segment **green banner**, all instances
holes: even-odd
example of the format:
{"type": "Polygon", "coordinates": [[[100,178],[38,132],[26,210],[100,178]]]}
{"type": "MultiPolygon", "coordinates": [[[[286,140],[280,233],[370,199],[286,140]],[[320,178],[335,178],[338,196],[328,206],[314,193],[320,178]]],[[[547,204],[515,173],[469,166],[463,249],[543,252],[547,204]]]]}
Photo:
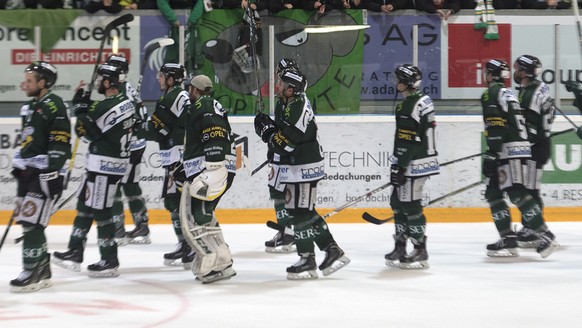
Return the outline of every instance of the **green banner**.
{"type": "Polygon", "coordinates": [[[259,23],[261,27],[256,45],[259,56],[259,67],[256,71],[248,58],[253,54],[251,46],[248,42],[248,25],[243,23],[243,10],[214,10],[205,14],[198,27],[201,53],[197,68],[199,72],[216,78],[215,96],[232,114],[243,115],[255,114],[255,107],[259,92],[268,111],[269,86],[269,26],[274,26],[274,65],[282,58],[290,58],[296,60],[301,71],[307,76],[308,84],[307,94],[317,114],[350,114],[359,112],[359,95],[362,71],[364,35],[363,30],[333,31],[326,33],[309,33],[304,27],[341,27],[363,24],[362,11],[356,10],[334,11],[324,16],[312,11],[295,10],[283,11],[277,16],[260,17],[259,23]]]}

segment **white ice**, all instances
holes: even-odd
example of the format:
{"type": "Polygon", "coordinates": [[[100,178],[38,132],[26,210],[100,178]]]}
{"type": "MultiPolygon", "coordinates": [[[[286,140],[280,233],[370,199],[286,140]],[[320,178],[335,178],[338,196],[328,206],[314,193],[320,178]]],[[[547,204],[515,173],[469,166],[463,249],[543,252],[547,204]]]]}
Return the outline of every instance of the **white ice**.
{"type": "MultiPolygon", "coordinates": [[[[130,245],[119,249],[120,273],[119,278],[97,279],[87,277],[86,265],[99,260],[94,227],[91,232],[81,274],[70,272],[52,265],[53,287],[29,294],[12,294],[7,283],[21,272],[20,245],[12,242],[20,233],[20,226],[12,226],[7,243],[0,251],[0,280],[4,287],[0,287],[0,328],[25,327],[104,327],[272,327],[276,328],[371,327],[582,327],[582,223],[550,222],[550,226],[562,247],[548,258],[543,260],[534,250],[521,250],[521,257],[514,259],[490,259],[485,254],[485,245],[498,239],[493,223],[429,224],[427,231],[430,269],[420,271],[405,271],[384,265],[384,254],[393,248],[392,225],[375,226],[370,224],[329,224],[334,237],[352,260],[350,265],[330,276],[311,281],[288,281],[284,269],[298,260],[296,254],[278,255],[265,253],[262,245],[275,232],[263,225],[223,225],[224,235],[233,253],[237,276],[230,280],[204,285],[195,280],[191,272],[163,265],[162,254],[174,250],[175,238],[170,225],[152,225],[152,245],[130,245]]],[[[65,251],[70,226],[50,226],[47,230],[50,251],[65,251]]],[[[316,252],[318,263],[324,258],[322,252],[316,252]]]]}

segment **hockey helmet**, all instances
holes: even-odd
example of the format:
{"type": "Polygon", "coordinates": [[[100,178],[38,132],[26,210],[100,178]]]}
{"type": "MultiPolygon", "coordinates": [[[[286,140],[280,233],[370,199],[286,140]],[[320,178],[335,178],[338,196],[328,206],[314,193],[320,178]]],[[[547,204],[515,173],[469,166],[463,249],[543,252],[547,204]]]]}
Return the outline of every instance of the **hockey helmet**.
{"type": "Polygon", "coordinates": [[[97,74],[102,76],[104,80],[108,80],[111,85],[117,85],[120,81],[120,75],[122,74],[122,70],[119,66],[113,65],[107,64],[109,63],[105,63],[100,65],[98,69],[97,74]]]}
{"type": "Polygon", "coordinates": [[[37,80],[45,80],[45,88],[49,88],[53,86],[57,79],[57,70],[55,66],[47,62],[43,61],[33,61],[25,70],[25,72],[36,72],[37,76],[37,80]]]}
{"type": "Polygon", "coordinates": [[[292,68],[296,70],[300,70],[299,69],[297,62],[295,60],[288,58],[284,58],[279,61],[277,69],[277,74],[280,74],[286,69],[292,68]]]}
{"type": "Polygon", "coordinates": [[[517,71],[522,71],[526,72],[526,77],[534,78],[542,73],[542,65],[541,61],[537,57],[530,55],[523,55],[518,57],[514,64],[514,69],[517,71]]]}
{"type": "Polygon", "coordinates": [[[121,69],[121,73],[123,74],[127,74],[129,70],[129,68],[127,60],[124,56],[114,54],[110,56],[109,57],[105,63],[110,65],[119,66],[121,69]]]}
{"type": "Polygon", "coordinates": [[[294,93],[297,94],[301,93],[304,91],[306,84],[306,79],[304,75],[297,69],[290,68],[282,71],[280,77],[281,81],[288,85],[286,86],[294,89],[294,93]]]}
{"type": "Polygon", "coordinates": [[[500,59],[490,59],[486,64],[486,73],[491,74],[494,81],[502,82],[507,79],[511,77],[510,69],[507,63],[500,59]]]}
{"type": "Polygon", "coordinates": [[[395,71],[395,75],[398,83],[401,83],[405,85],[410,89],[417,89],[420,87],[422,79],[422,74],[418,67],[408,64],[403,64],[405,65],[398,66],[395,71]]]}
{"type": "Polygon", "coordinates": [[[184,80],[185,74],[185,69],[183,65],[174,63],[166,63],[161,67],[160,72],[162,74],[167,78],[171,77],[173,78],[175,82],[180,83],[184,80]]]}

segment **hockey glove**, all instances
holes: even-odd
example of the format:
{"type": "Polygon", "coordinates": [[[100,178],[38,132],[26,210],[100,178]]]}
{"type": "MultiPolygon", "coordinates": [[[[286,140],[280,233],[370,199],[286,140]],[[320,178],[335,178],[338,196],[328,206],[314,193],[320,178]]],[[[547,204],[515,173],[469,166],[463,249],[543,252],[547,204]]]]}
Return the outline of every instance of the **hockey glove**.
{"type": "Polygon", "coordinates": [[[495,153],[491,152],[487,152],[483,155],[482,174],[486,177],[491,178],[497,174],[497,167],[498,165],[497,160],[497,156],[495,153]]]}
{"type": "Polygon", "coordinates": [[[88,110],[92,101],[88,92],[87,92],[82,88],[81,88],[76,91],[72,101],[73,107],[73,109],[75,116],[79,116],[79,114],[86,113],[88,110]]]}
{"type": "Polygon", "coordinates": [[[275,122],[267,115],[263,113],[259,113],[255,118],[254,122],[255,130],[256,134],[264,141],[262,142],[268,143],[274,133],[276,132],[277,128],[275,122]]]}
{"type": "Polygon", "coordinates": [[[64,187],[64,178],[60,175],[58,171],[51,171],[53,172],[39,173],[39,180],[42,192],[49,198],[54,199],[58,199],[61,195],[63,191],[64,187]]]}
{"type": "Polygon", "coordinates": [[[531,146],[531,151],[532,155],[531,158],[538,163],[546,164],[548,161],[551,155],[551,142],[549,138],[545,138],[531,146]]]}
{"type": "Polygon", "coordinates": [[[170,175],[174,181],[176,183],[177,187],[181,189],[183,185],[186,180],[186,177],[184,167],[182,162],[178,162],[171,165],[170,164],[169,171],[170,175]]]}
{"type": "Polygon", "coordinates": [[[406,170],[405,168],[400,167],[396,164],[392,164],[390,170],[391,174],[390,176],[390,180],[391,184],[395,187],[397,187],[401,185],[405,182],[406,178],[404,175],[406,170]]]}
{"type": "Polygon", "coordinates": [[[206,201],[212,201],[222,195],[226,189],[228,172],[225,166],[225,161],[219,162],[205,162],[205,170],[195,177],[189,187],[189,192],[192,197],[206,201]]]}
{"type": "Polygon", "coordinates": [[[570,80],[565,83],[566,90],[569,92],[578,93],[582,93],[582,83],[575,81],[570,80]]]}

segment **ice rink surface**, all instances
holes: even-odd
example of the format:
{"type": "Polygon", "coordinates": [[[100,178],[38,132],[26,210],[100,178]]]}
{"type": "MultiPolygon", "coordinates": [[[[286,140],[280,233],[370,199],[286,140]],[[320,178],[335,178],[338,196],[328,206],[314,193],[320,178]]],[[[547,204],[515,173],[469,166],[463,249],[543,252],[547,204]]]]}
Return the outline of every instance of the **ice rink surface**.
{"type": "MultiPolygon", "coordinates": [[[[493,223],[429,224],[427,233],[430,269],[420,271],[405,271],[384,265],[384,254],[393,248],[393,225],[375,226],[371,224],[329,224],[334,237],[352,260],[350,265],[330,276],[311,281],[288,281],[284,269],[298,260],[297,254],[268,254],[264,252],[263,242],[275,233],[264,225],[223,225],[224,235],[232,250],[237,276],[230,280],[204,285],[195,280],[190,271],[163,265],[162,254],[174,250],[175,239],[170,225],[152,225],[151,245],[130,245],[119,249],[120,274],[118,278],[99,279],[87,277],[86,266],[99,260],[94,227],[91,232],[81,274],[70,272],[52,265],[53,287],[29,294],[12,294],[7,283],[21,272],[20,246],[12,242],[21,232],[20,226],[12,226],[7,244],[0,250],[0,328],[31,327],[105,327],[275,327],[335,327],[528,327],[582,327],[582,223],[550,222],[550,226],[562,247],[547,259],[542,259],[534,250],[521,250],[519,259],[490,259],[485,254],[485,245],[498,239],[493,223]]],[[[50,226],[47,230],[50,251],[65,251],[70,226],[50,226]]],[[[316,252],[317,263],[323,260],[323,254],[316,252]]]]}

